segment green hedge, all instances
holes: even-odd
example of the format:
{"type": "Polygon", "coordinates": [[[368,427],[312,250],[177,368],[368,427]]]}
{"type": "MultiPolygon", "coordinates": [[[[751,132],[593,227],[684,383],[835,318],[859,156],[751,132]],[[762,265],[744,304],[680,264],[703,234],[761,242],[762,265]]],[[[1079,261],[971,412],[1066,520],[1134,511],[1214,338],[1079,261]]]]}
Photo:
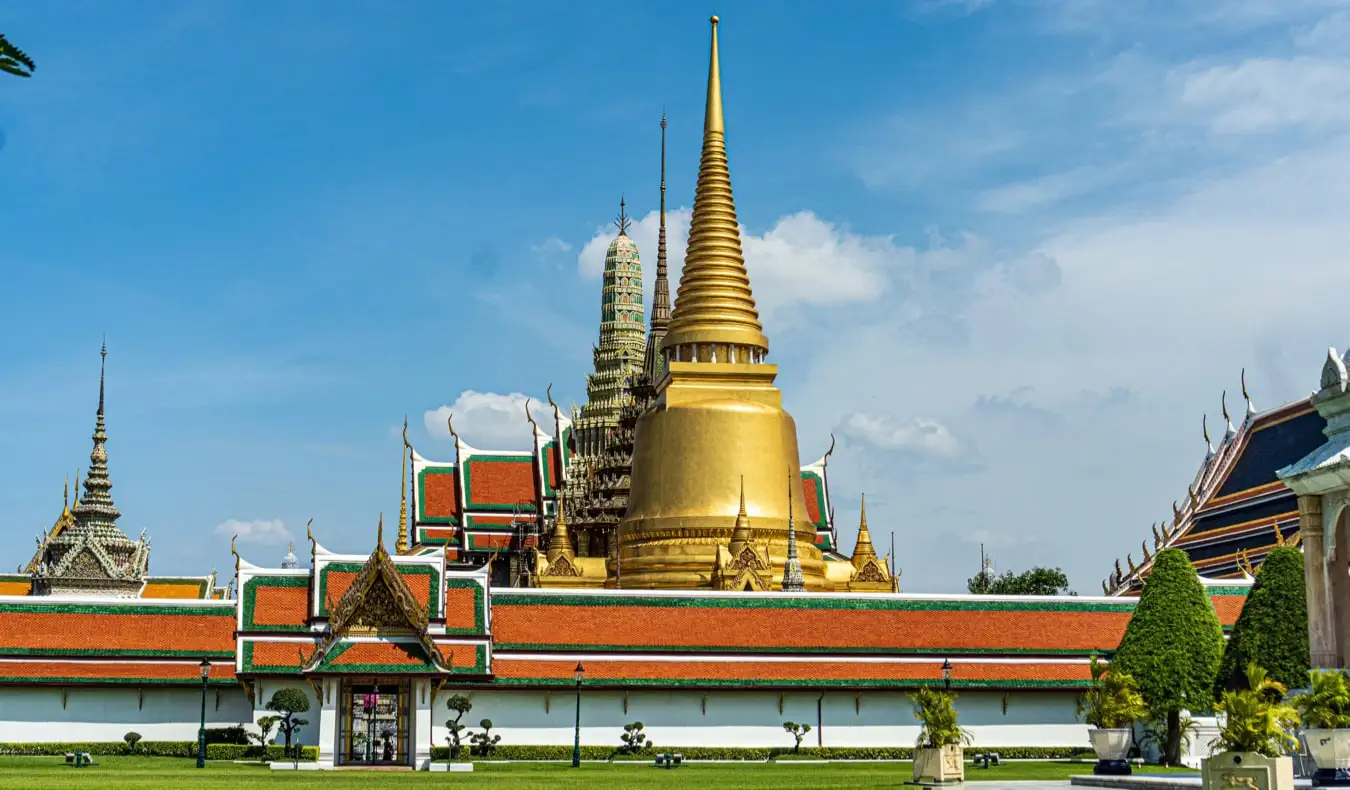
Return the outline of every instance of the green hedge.
{"type": "MultiPolygon", "coordinates": [[[[763,761],[792,753],[791,747],[742,748],[738,747],[681,747],[655,746],[636,755],[619,755],[617,747],[581,746],[581,760],[649,760],[662,753],[679,753],[687,760],[730,760],[763,761]]],[[[909,747],[803,747],[797,756],[833,760],[912,760],[913,749],[909,747]]],[[[461,761],[541,760],[558,761],[571,760],[572,746],[498,745],[491,757],[486,758],[469,755],[467,746],[460,757],[461,761]]],[[[975,746],[964,749],[968,758],[984,751],[997,752],[1002,759],[1064,759],[1092,755],[1091,749],[1084,747],[987,747],[975,746]]],[[[448,756],[448,747],[432,747],[432,759],[443,762],[448,756]]]]}
{"type": "MultiPolygon", "coordinates": [[[[0,755],[15,756],[58,756],[74,752],[84,752],[96,756],[130,755],[161,757],[196,758],[198,747],[197,741],[140,741],[133,751],[123,742],[60,742],[38,743],[0,743],[0,755]]],[[[207,758],[211,760],[262,759],[273,760],[283,760],[283,746],[269,745],[265,750],[260,745],[216,744],[207,744],[207,758]]],[[[318,747],[306,746],[301,749],[301,761],[316,761],[318,754],[318,747]]]]}

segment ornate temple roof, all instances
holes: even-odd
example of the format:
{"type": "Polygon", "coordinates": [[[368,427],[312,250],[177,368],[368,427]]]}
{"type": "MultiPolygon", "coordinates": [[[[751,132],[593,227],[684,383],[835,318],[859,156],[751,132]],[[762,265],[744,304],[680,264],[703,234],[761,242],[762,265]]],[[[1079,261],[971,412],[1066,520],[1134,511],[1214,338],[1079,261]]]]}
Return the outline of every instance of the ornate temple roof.
{"type": "Polygon", "coordinates": [[[1172,505],[1172,512],[1141,546],[1139,556],[1128,554],[1103,583],[1104,590],[1114,595],[1136,594],[1152,565],[1152,557],[1160,548],[1173,547],[1184,549],[1202,577],[1239,580],[1252,574],[1270,550],[1282,542],[1298,540],[1297,496],[1278,479],[1277,470],[1294,463],[1323,444],[1326,423],[1307,398],[1259,413],[1247,393],[1244,371],[1242,386],[1245,408],[1240,424],[1234,426],[1224,397],[1220,399],[1224,429],[1216,447],[1211,439],[1207,419],[1201,421],[1206,451],[1198,471],[1184,495],[1172,505]]]}

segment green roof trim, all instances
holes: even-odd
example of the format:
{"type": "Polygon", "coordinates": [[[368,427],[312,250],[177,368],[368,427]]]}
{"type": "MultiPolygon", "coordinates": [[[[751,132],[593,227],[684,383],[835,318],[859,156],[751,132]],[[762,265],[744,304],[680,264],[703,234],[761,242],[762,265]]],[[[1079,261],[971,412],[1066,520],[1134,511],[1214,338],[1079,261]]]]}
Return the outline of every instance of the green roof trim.
{"type": "Polygon", "coordinates": [[[68,614],[150,615],[201,616],[219,616],[233,619],[236,613],[233,603],[212,606],[194,605],[179,605],[138,603],[125,605],[73,603],[38,603],[30,597],[25,602],[0,602],[0,613],[13,612],[68,614]]]}
{"type": "MultiPolygon", "coordinates": [[[[942,680],[829,679],[825,680],[753,679],[728,681],[723,679],[675,679],[621,678],[623,679],[588,680],[584,685],[588,688],[701,688],[716,689],[769,688],[782,689],[805,688],[892,689],[914,689],[925,686],[942,687],[942,680]]],[[[1077,689],[1090,687],[1090,681],[1026,680],[966,680],[952,679],[951,689],[1077,689]]],[[[490,685],[500,687],[523,686],[565,688],[576,687],[572,678],[495,678],[490,685]]]]}
{"type": "Polygon", "coordinates": [[[532,484],[538,484],[534,453],[527,455],[474,455],[463,462],[461,470],[464,499],[462,506],[464,510],[478,510],[512,512],[519,506],[522,511],[532,513],[537,512],[537,504],[532,500],[527,503],[507,503],[479,502],[475,500],[472,485],[472,466],[476,463],[494,463],[527,464],[531,467],[532,484]]]}
{"type": "Polygon", "coordinates": [[[484,586],[474,580],[456,577],[446,579],[446,589],[472,589],[474,594],[474,624],[473,628],[445,627],[446,636],[475,636],[486,635],[487,631],[486,620],[486,592],[484,586]]]}
{"type": "MultiPolygon", "coordinates": [[[[423,468],[417,472],[417,497],[416,520],[420,523],[454,526],[458,526],[458,518],[454,516],[428,516],[426,512],[425,477],[429,474],[439,475],[456,474],[458,469],[454,466],[430,466],[423,468]]],[[[456,507],[458,504],[458,481],[456,481],[456,507]]]]}

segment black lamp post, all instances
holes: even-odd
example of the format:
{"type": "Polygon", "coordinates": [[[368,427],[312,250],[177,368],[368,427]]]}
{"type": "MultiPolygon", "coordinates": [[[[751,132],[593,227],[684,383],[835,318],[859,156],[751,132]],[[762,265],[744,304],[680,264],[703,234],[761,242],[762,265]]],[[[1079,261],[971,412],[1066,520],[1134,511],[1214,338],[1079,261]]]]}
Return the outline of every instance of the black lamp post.
{"type": "Polygon", "coordinates": [[[952,669],[952,665],[948,659],[945,658],[941,668],[942,672],[944,687],[945,690],[949,691],[951,687],[952,669]]]}
{"type": "Polygon", "coordinates": [[[201,689],[201,712],[198,743],[197,768],[205,768],[206,752],[205,733],[206,693],[210,670],[210,661],[204,658],[200,663],[201,689]]]}
{"type": "Polygon", "coordinates": [[[580,717],[581,689],[584,678],[584,669],[583,665],[579,663],[575,670],[576,694],[576,715],[574,735],[574,748],[572,758],[572,767],[580,767],[580,717]]]}

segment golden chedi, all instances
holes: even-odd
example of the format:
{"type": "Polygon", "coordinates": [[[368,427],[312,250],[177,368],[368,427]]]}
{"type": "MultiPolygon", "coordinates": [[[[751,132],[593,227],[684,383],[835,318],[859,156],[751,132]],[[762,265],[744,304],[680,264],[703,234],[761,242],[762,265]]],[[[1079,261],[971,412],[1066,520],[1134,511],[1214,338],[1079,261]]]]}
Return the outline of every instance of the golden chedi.
{"type": "MultiPolygon", "coordinates": [[[[760,575],[774,589],[781,589],[791,513],[806,514],[794,419],[783,410],[781,393],[774,385],[777,368],[765,362],[768,350],[745,267],[726,154],[717,41],[717,20],[714,16],[702,153],[686,257],[663,352],[667,367],[653,408],[637,422],[628,511],[620,526],[619,550],[612,569],[621,588],[707,588],[715,585],[721,547],[723,562],[740,511],[749,519],[754,544],[765,552],[772,567],[760,575]],[[738,508],[742,476],[745,508],[738,508]]],[[[806,590],[832,590],[810,521],[798,518],[796,540],[806,590]]]]}

